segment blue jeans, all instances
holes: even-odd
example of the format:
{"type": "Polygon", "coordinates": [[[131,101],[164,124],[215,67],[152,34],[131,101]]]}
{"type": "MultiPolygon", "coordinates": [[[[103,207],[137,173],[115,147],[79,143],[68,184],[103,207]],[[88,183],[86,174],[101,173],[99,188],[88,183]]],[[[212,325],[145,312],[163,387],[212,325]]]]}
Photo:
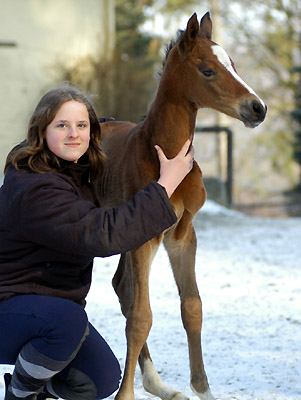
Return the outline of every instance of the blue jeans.
{"type": "MultiPolygon", "coordinates": [[[[46,367],[56,373],[51,378],[47,377],[40,381],[35,378],[32,382],[34,387],[30,387],[30,380],[26,382],[27,388],[23,388],[21,379],[21,385],[17,388],[29,393],[39,393],[43,387],[51,387],[53,393],[64,399],[81,400],[95,400],[107,397],[118,389],[121,373],[119,364],[111,349],[102,337],[88,321],[87,316],[83,308],[74,302],[64,299],[46,296],[32,295],[19,295],[0,302],[0,364],[7,364],[16,365],[15,370],[20,363],[27,366],[22,360],[27,356],[30,366],[30,370],[43,367],[43,360],[47,360],[46,367]],[[61,371],[57,366],[62,366],[61,371]],[[87,326],[89,332],[87,336],[87,326]]],[[[23,373],[28,377],[28,371],[23,372],[17,371],[15,380],[23,373]]]]}

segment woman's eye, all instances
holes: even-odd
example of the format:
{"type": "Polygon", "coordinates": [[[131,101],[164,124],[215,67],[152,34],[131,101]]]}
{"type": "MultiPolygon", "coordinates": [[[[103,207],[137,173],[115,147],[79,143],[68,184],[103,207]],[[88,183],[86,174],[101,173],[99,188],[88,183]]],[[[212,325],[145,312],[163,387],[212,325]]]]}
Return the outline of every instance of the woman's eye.
{"type": "Polygon", "coordinates": [[[57,125],[59,129],[60,128],[64,128],[66,125],[63,123],[61,123],[57,125]]]}
{"type": "Polygon", "coordinates": [[[209,77],[215,74],[214,73],[212,70],[204,70],[206,71],[202,71],[202,72],[204,76],[209,77]]]}
{"type": "Polygon", "coordinates": [[[77,127],[81,128],[85,128],[87,125],[85,123],[81,123],[77,125],[79,126],[77,127]]]}

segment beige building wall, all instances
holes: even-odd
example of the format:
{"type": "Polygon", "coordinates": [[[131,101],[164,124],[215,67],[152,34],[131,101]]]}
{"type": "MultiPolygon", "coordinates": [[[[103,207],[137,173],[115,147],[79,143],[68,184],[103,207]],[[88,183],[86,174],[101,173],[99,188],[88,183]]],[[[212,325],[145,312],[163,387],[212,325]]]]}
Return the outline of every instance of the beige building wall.
{"type": "Polygon", "coordinates": [[[115,11],[114,0],[0,0],[1,23],[0,28],[0,181],[7,153],[16,144],[25,138],[29,117],[43,93],[52,87],[56,87],[60,79],[59,70],[59,64],[69,65],[85,56],[92,54],[101,54],[105,57],[108,52],[114,48],[115,40],[115,11]]]}

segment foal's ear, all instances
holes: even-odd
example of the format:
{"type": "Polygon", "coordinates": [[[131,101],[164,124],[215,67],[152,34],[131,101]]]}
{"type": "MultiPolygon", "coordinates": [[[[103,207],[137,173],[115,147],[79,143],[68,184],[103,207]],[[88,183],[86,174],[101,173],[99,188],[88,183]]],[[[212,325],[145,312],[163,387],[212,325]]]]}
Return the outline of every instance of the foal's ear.
{"type": "Polygon", "coordinates": [[[187,24],[187,27],[179,44],[181,51],[190,50],[192,49],[196,41],[196,39],[199,33],[199,28],[200,28],[196,13],[194,13],[189,20],[187,24]]]}
{"type": "Polygon", "coordinates": [[[207,12],[202,18],[200,22],[200,32],[209,40],[211,40],[212,36],[212,23],[209,12],[207,12]]]}

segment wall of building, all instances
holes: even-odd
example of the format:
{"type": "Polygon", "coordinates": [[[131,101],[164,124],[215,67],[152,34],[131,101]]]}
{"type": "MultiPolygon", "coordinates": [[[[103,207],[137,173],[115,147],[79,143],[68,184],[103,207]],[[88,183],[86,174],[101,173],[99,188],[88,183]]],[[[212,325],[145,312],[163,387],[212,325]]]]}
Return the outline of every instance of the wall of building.
{"type": "Polygon", "coordinates": [[[1,175],[7,154],[11,148],[26,136],[28,120],[41,95],[51,87],[56,87],[60,81],[60,65],[70,65],[83,57],[99,53],[105,57],[114,47],[115,41],[115,21],[114,0],[0,0],[1,19],[0,30],[0,175],[1,175]]]}

